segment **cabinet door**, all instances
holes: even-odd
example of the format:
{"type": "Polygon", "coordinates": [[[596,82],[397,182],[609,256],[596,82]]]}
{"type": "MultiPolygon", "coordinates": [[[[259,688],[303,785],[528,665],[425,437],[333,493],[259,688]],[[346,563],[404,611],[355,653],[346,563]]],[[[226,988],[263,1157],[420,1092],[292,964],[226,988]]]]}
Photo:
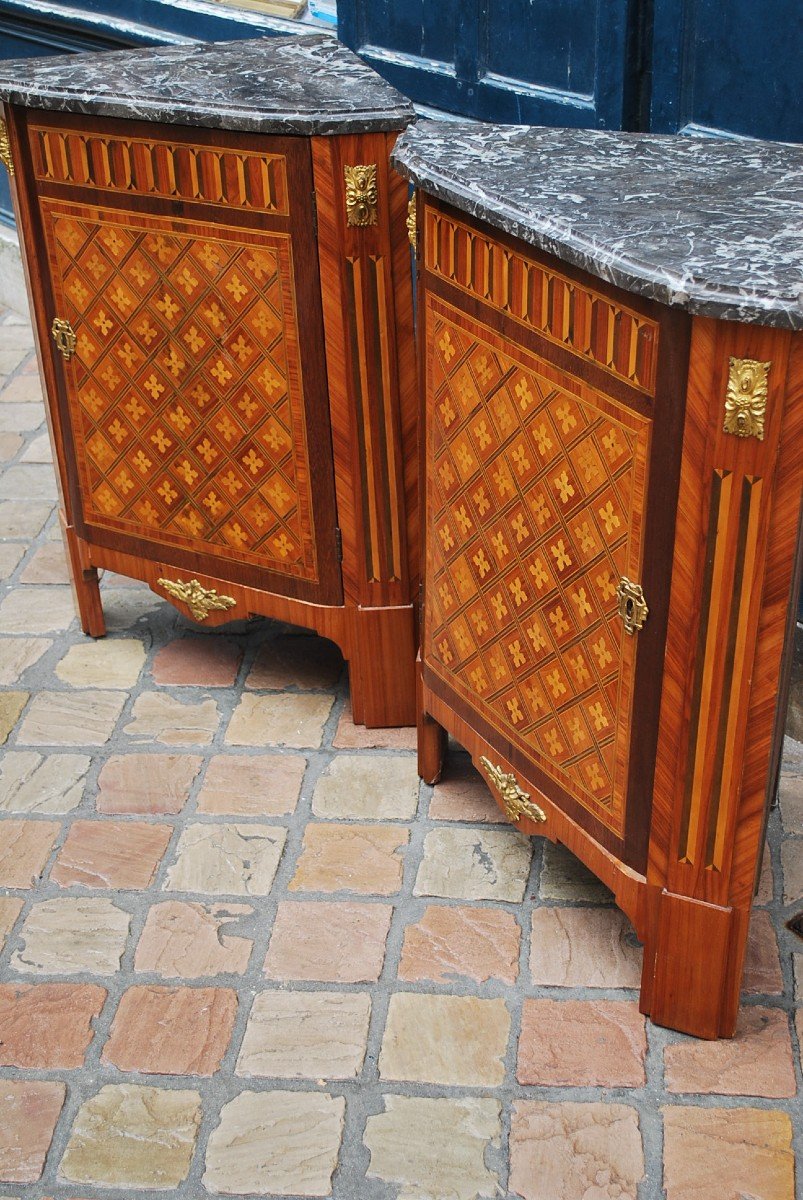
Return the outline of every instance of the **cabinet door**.
{"type": "Polygon", "coordinates": [[[341,597],[320,300],[317,292],[308,144],[299,139],[271,139],[235,145],[185,142],[175,131],[122,138],[104,122],[91,129],[29,127],[29,137],[43,235],[50,265],[53,317],[68,322],[75,338],[75,354],[59,361],[63,386],[61,421],[71,476],[74,525],[87,541],[150,558],[166,556],[173,564],[290,596],[331,603],[341,597]]]}
{"type": "Polygon", "coordinates": [[[657,371],[662,330],[658,320],[528,254],[518,253],[478,230],[429,207],[425,219],[426,471],[426,605],[422,654],[427,683],[528,778],[608,846],[635,863],[643,857],[655,747],[661,656],[664,639],[673,497],[677,487],[676,405],[670,405],[657,371]],[[624,579],[643,587],[650,612],[641,630],[629,634],[619,613],[618,587],[624,579]]]}

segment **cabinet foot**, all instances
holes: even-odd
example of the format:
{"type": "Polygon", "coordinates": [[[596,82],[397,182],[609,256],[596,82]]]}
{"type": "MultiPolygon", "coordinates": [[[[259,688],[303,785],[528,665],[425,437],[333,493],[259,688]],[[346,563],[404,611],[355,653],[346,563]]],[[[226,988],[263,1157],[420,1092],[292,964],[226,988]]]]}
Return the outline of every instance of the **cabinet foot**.
{"type": "Polygon", "coordinates": [[[656,888],[649,897],[649,931],[645,945],[640,1004],[641,1011],[650,1016],[654,1023],[702,1038],[733,1037],[737,1018],[749,914],[727,907],[721,907],[656,888]]]}
{"type": "Polygon", "coordinates": [[[349,675],[353,720],[370,728],[416,725],[415,680],[415,648],[413,607],[406,606],[391,608],[358,608],[348,611],[351,625],[349,675]]]}
{"type": "Polygon", "coordinates": [[[61,524],[62,534],[66,550],[75,606],[83,631],[94,639],[106,636],[106,627],[99,587],[98,569],[86,565],[82,551],[82,545],[73,528],[67,525],[62,515],[61,524]]]}
{"type": "Polygon", "coordinates": [[[448,732],[425,711],[419,659],[416,665],[417,681],[417,716],[418,774],[427,784],[436,784],[441,776],[448,743],[448,732]]]}

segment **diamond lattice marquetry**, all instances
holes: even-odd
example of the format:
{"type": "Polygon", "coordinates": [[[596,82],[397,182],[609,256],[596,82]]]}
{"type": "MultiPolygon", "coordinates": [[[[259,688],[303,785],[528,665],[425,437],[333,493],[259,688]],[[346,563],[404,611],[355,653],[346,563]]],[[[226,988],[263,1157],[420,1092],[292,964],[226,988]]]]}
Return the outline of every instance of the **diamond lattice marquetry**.
{"type": "Polygon", "coordinates": [[[283,573],[315,580],[316,570],[303,400],[294,382],[300,371],[288,369],[288,354],[296,355],[295,308],[285,238],[264,246],[232,236],[201,239],[157,227],[132,226],[105,213],[103,221],[63,214],[52,217],[65,311],[77,334],[77,353],[71,365],[73,415],[86,518],[97,524],[178,544],[203,543],[213,551],[264,564],[283,573]]]}
{"type": "Polygon", "coordinates": [[[519,363],[501,350],[501,339],[430,300],[428,319],[428,584],[426,660],[507,738],[520,745],[585,806],[615,829],[622,825],[635,651],[618,618],[616,587],[621,576],[639,568],[640,508],[643,500],[648,421],[525,355],[519,363]]]}

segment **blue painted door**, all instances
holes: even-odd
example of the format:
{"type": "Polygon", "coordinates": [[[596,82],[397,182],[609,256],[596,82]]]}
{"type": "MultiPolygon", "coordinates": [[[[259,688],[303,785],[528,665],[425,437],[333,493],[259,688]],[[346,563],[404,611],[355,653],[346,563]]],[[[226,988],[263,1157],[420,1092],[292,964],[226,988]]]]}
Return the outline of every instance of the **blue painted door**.
{"type": "Polygon", "coordinates": [[[621,128],[625,116],[628,0],[479,0],[338,0],[338,35],[392,83],[418,103],[477,118],[502,122],[621,128]]]}
{"type": "Polygon", "coordinates": [[[656,132],[674,132],[726,134],[799,142],[803,140],[803,3],[799,0],[654,0],[654,33],[652,55],[652,94],[650,128],[656,132]]]}

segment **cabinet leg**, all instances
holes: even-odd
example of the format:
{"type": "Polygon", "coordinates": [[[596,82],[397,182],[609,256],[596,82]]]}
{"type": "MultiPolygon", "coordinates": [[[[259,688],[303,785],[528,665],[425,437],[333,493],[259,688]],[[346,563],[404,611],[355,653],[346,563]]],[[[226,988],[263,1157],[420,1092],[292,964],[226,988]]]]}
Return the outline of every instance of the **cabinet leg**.
{"type": "Polygon", "coordinates": [[[75,605],[83,631],[94,639],[105,636],[106,628],[99,588],[98,572],[96,568],[85,565],[81,548],[81,543],[72,527],[67,525],[62,517],[62,533],[65,545],[75,605]]]}
{"type": "Polygon", "coordinates": [[[370,728],[414,725],[416,721],[415,688],[415,644],[412,606],[390,608],[358,608],[350,610],[351,624],[349,676],[353,718],[356,724],[363,724],[370,728]]]}
{"type": "Polygon", "coordinates": [[[418,773],[427,784],[436,784],[441,776],[448,743],[448,736],[445,729],[425,711],[419,660],[417,664],[417,727],[418,773]]]}
{"type": "Polygon", "coordinates": [[[738,1010],[749,914],[727,907],[720,907],[663,890],[650,896],[650,930],[645,945],[640,1007],[655,1023],[702,1038],[732,1037],[734,1033],[738,1010]]]}

